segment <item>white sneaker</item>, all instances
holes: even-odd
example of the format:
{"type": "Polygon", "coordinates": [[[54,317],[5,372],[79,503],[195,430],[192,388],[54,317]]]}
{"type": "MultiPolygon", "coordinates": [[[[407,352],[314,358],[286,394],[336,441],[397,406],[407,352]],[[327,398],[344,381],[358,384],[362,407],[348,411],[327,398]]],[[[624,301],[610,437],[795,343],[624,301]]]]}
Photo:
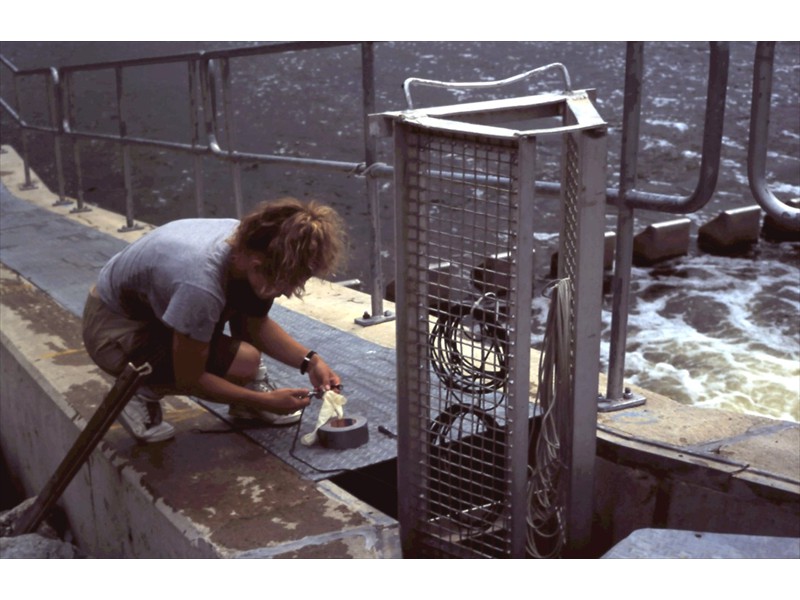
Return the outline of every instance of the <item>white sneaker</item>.
{"type": "Polygon", "coordinates": [[[136,394],[131,399],[117,418],[123,426],[138,442],[149,443],[162,442],[175,436],[175,427],[164,421],[160,401],[156,400],[147,400],[141,394],[136,394]]]}
{"type": "MultiPolygon", "coordinates": [[[[302,415],[302,411],[297,411],[293,413],[284,415],[275,413],[267,410],[250,408],[245,406],[230,404],[228,412],[229,416],[233,418],[251,420],[260,420],[271,425],[280,426],[293,424],[298,422],[302,415]]],[[[266,365],[262,359],[256,380],[246,386],[249,389],[264,392],[273,391],[278,388],[270,381],[267,371],[266,365]]]]}

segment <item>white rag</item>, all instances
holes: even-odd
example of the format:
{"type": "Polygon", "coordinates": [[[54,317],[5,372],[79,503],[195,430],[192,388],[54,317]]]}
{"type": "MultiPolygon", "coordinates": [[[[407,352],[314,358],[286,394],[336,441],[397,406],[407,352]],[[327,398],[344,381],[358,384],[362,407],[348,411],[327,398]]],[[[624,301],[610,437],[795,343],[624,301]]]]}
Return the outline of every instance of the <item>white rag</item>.
{"type": "Polygon", "coordinates": [[[323,396],[322,403],[316,425],[313,431],[301,437],[301,443],[306,446],[310,446],[316,443],[318,438],[317,430],[333,418],[343,418],[344,414],[343,407],[347,400],[344,396],[329,389],[323,396]]]}

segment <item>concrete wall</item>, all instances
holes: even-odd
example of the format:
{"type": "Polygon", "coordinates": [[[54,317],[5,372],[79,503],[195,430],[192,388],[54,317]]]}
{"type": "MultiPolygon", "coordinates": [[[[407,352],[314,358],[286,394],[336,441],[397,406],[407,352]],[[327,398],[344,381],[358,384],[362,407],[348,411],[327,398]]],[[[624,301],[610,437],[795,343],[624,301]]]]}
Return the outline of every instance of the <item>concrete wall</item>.
{"type": "Polygon", "coordinates": [[[636,530],[654,528],[759,536],[791,537],[800,539],[800,497],[796,484],[768,474],[744,474],[739,466],[726,461],[716,462],[710,458],[691,456],[677,448],[673,449],[617,439],[600,433],[595,473],[595,520],[593,535],[593,548],[602,551],[620,542],[636,530]]]}
{"type": "MultiPolygon", "coordinates": [[[[11,470],[24,483],[26,495],[32,496],[42,489],[67,453],[86,421],[75,406],[91,410],[110,387],[108,379],[99,374],[84,352],[70,352],[77,342],[75,330],[63,338],[66,323],[77,321],[56,305],[45,306],[34,325],[8,306],[12,303],[29,308],[39,305],[32,287],[3,268],[3,296],[0,395],[0,440],[4,456],[11,470]],[[74,404],[68,401],[64,392],[72,398],[74,404]],[[60,324],[48,328],[48,322],[60,324]]],[[[143,485],[141,475],[104,440],[64,493],[60,505],[65,511],[77,543],[85,552],[96,557],[150,556],[207,558],[217,556],[217,551],[197,532],[190,534],[191,526],[166,507],[159,504],[143,485]]]]}

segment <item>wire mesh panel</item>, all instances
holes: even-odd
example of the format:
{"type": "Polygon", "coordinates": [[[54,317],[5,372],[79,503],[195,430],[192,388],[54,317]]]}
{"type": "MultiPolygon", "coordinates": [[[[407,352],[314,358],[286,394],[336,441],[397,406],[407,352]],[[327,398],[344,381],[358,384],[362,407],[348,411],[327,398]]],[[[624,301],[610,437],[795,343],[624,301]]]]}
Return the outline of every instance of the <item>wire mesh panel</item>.
{"type": "Polygon", "coordinates": [[[563,498],[565,514],[564,532],[567,552],[579,553],[587,547],[590,541],[593,504],[593,473],[596,448],[596,430],[602,299],[603,224],[605,212],[605,173],[607,148],[604,128],[565,134],[562,164],[562,218],[559,259],[559,277],[569,284],[568,302],[569,324],[567,347],[569,358],[567,366],[568,391],[559,408],[562,433],[559,462],[565,466],[563,498]]]}
{"type": "MultiPolygon", "coordinates": [[[[514,453],[525,448],[528,413],[528,380],[533,222],[525,212],[533,200],[531,192],[523,200],[520,179],[522,153],[518,142],[428,131],[411,125],[399,135],[404,166],[401,236],[405,261],[400,288],[403,292],[401,325],[405,338],[401,348],[405,393],[400,397],[401,413],[406,415],[408,461],[402,461],[406,485],[401,485],[400,509],[417,523],[410,529],[405,553],[418,556],[512,556],[522,523],[515,523],[514,489],[524,481],[514,475],[514,453]],[[526,257],[524,272],[517,258],[523,251],[526,257]],[[515,372],[520,364],[526,371],[521,377],[515,372]],[[524,382],[522,393],[514,384],[524,382]]],[[[524,453],[515,460],[525,464],[524,453]]]]}
{"type": "MultiPolygon", "coordinates": [[[[432,110],[433,116],[415,111],[392,114],[395,151],[397,254],[398,450],[399,514],[404,555],[411,557],[524,557],[527,533],[528,436],[532,407],[530,396],[530,343],[532,310],[535,161],[537,130],[517,131],[489,126],[486,115],[463,105],[457,109],[458,119],[446,116],[447,106],[432,110]]],[[[580,141],[575,169],[565,169],[576,189],[572,208],[565,211],[564,243],[573,245],[565,260],[573,260],[576,280],[590,263],[575,258],[587,236],[603,241],[603,216],[589,226],[576,223],[586,216],[580,205],[586,197],[582,166],[588,158],[580,141]]],[[[513,106],[507,103],[491,105],[501,119],[515,118],[513,106]]],[[[568,121],[557,131],[566,137],[586,126],[568,121]]],[[[549,117],[568,114],[552,100],[546,107],[549,117]]],[[[594,365],[595,402],[599,365],[594,365]]],[[[540,111],[545,104],[536,100],[530,105],[540,111]]],[[[529,116],[530,106],[522,106],[522,117],[529,116]]],[[[604,125],[598,118],[592,126],[604,125]]]]}

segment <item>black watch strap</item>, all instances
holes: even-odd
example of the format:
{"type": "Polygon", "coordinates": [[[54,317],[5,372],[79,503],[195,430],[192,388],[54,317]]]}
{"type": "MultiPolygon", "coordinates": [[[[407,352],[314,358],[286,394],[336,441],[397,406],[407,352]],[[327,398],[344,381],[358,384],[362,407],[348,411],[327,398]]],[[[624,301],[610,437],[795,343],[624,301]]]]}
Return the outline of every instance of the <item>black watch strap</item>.
{"type": "Polygon", "coordinates": [[[306,354],[300,367],[300,374],[306,374],[312,358],[318,353],[312,349],[306,354]]]}

